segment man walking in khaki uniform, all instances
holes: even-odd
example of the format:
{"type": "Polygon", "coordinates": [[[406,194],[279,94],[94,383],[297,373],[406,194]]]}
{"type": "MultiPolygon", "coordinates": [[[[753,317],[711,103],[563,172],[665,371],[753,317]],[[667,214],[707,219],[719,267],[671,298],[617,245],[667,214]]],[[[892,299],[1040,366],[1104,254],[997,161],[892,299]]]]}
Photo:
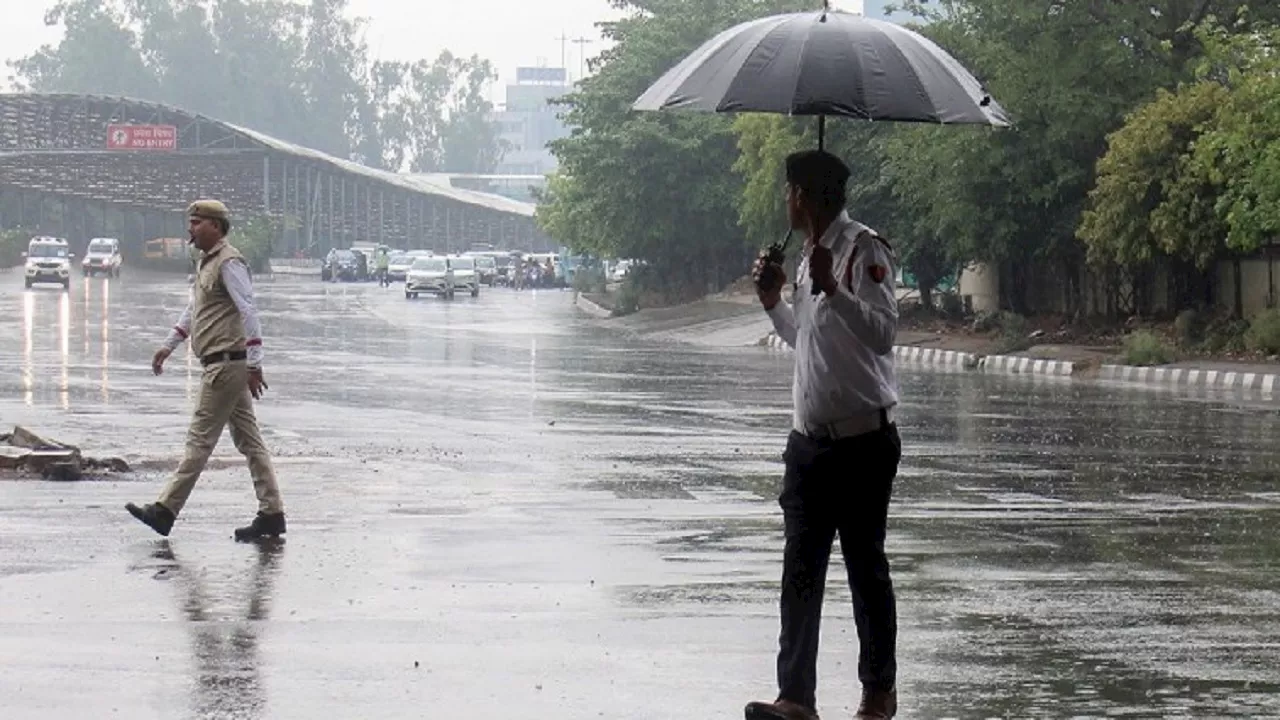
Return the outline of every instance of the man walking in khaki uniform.
{"type": "Polygon", "coordinates": [[[252,404],[268,387],[263,378],[261,330],[247,265],[242,255],[225,239],[230,229],[230,213],[223,203],[213,200],[193,202],[188,211],[191,242],[201,251],[192,300],[153,360],[153,370],[158,376],[170,354],[187,338],[204,368],[197,406],[189,429],[183,461],[157,501],[141,507],[129,502],[126,507],[131,514],[163,536],[168,536],[227,424],[236,447],[247,459],[259,505],[258,514],[248,526],[234,530],[238,542],[283,534],[286,528],[282,503],[270,457],[258,428],[252,404]]]}

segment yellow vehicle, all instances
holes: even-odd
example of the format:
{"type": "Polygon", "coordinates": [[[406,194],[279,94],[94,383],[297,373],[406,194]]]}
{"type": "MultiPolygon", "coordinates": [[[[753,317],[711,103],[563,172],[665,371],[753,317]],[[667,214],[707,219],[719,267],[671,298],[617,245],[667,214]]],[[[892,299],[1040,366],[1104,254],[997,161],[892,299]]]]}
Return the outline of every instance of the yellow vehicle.
{"type": "Polygon", "coordinates": [[[143,252],[143,260],[146,265],[154,269],[185,271],[191,271],[196,260],[194,250],[188,246],[188,239],[178,238],[155,238],[145,242],[143,252]]]}
{"type": "Polygon", "coordinates": [[[146,241],[144,249],[144,259],[157,261],[172,260],[188,260],[187,241],[180,238],[158,238],[146,241]]]}

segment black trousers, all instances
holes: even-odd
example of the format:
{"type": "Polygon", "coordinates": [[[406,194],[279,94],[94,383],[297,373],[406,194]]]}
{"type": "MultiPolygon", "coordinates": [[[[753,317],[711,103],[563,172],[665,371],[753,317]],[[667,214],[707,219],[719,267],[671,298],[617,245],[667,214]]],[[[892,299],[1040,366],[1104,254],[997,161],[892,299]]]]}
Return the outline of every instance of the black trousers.
{"type": "Polygon", "coordinates": [[[823,594],[833,542],[838,532],[847,572],[860,647],[858,674],[863,686],[891,690],[896,682],[896,607],[888,563],[884,549],[888,506],[901,454],[901,442],[896,426],[888,424],[878,431],[842,440],[818,441],[792,431],[784,455],[786,472],[779,502],[784,513],[786,536],[781,594],[781,630],[777,669],[779,698],[816,708],[817,662],[823,594]]]}

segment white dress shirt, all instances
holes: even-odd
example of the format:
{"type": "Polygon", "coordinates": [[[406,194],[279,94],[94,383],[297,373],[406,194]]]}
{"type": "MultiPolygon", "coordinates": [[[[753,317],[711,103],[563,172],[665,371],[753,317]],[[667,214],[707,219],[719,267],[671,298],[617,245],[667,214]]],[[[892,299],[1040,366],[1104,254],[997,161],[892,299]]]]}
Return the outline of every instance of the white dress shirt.
{"type": "Polygon", "coordinates": [[[807,256],[798,267],[792,306],[781,300],[768,314],[779,336],[795,349],[793,396],[796,429],[805,433],[805,428],[837,422],[896,406],[899,397],[892,353],[898,322],[894,275],[896,270],[891,250],[866,227],[842,212],[818,241],[833,252],[833,273],[838,283],[837,293],[812,295],[807,256]]]}
{"type": "MultiPolygon", "coordinates": [[[[222,263],[220,271],[221,279],[238,310],[243,321],[246,340],[247,365],[252,368],[260,368],[263,360],[263,352],[260,320],[254,301],[251,279],[246,265],[243,261],[232,260],[222,263]]],[[[164,342],[164,346],[171,351],[176,350],[189,337],[192,314],[192,307],[190,301],[164,342]]]]}

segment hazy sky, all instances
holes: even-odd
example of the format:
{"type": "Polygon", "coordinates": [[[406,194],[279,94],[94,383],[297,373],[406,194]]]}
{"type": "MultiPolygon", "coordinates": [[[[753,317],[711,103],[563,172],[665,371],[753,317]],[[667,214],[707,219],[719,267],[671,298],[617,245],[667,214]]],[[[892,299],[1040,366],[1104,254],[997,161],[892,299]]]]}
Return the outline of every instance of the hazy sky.
{"type": "MultiPolygon", "coordinates": [[[[375,56],[387,59],[415,59],[434,56],[445,47],[457,54],[478,54],[493,61],[501,77],[490,98],[501,103],[505,97],[500,85],[514,78],[516,66],[528,65],[560,66],[562,49],[561,36],[589,38],[595,42],[584,47],[588,59],[604,47],[594,23],[620,16],[605,0],[350,0],[353,14],[368,18],[366,41],[375,56]]],[[[44,27],[43,15],[57,0],[0,0],[3,11],[0,26],[0,58],[8,60],[24,56],[44,44],[58,42],[60,29],[44,27]]],[[[571,75],[577,78],[582,47],[569,41],[565,54],[571,75]]],[[[860,12],[862,0],[841,0],[832,4],[860,12]]],[[[10,76],[7,66],[0,73],[0,79],[10,76]]]]}

